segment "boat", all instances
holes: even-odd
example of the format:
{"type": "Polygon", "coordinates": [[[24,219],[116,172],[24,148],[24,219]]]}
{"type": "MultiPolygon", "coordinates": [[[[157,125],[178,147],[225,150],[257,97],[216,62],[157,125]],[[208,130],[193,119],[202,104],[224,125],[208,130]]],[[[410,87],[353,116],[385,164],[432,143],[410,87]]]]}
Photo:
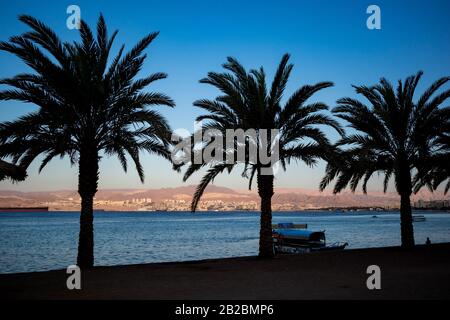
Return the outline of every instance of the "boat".
{"type": "Polygon", "coordinates": [[[413,215],[412,220],[413,218],[413,222],[421,222],[426,221],[426,220],[425,216],[421,215],[413,215]]]}
{"type": "Polygon", "coordinates": [[[0,212],[47,212],[49,211],[49,207],[0,207],[0,212]]]}
{"type": "Polygon", "coordinates": [[[322,251],[343,250],[349,244],[345,242],[339,242],[328,245],[326,243],[325,231],[315,231],[307,230],[307,225],[305,224],[281,223],[276,225],[272,225],[272,232],[274,251],[276,253],[305,253],[317,251],[322,251]]]}

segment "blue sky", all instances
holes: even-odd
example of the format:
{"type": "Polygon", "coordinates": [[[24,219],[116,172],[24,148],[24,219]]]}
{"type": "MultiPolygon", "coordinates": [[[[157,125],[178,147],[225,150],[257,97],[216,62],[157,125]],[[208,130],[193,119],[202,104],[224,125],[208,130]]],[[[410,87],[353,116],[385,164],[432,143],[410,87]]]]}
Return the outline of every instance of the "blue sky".
{"type": "MultiPolygon", "coordinates": [[[[197,83],[209,71],[218,71],[228,55],[236,57],[248,68],[264,66],[270,78],[284,52],[291,53],[291,61],[295,66],[286,93],[290,94],[301,85],[323,81],[334,81],[335,87],[325,90],[312,99],[334,106],[336,99],[345,96],[355,96],[350,84],[374,84],[382,75],[394,82],[420,70],[425,72],[419,92],[439,77],[450,74],[450,30],[448,26],[450,15],[450,1],[443,0],[413,1],[376,1],[354,0],[320,1],[262,1],[149,1],[21,1],[2,2],[0,39],[5,40],[27,29],[16,19],[19,14],[31,14],[52,27],[65,40],[77,39],[77,32],[66,29],[66,8],[73,3],[81,8],[82,18],[91,25],[95,24],[100,12],[104,14],[110,30],[120,29],[115,48],[124,42],[128,49],[148,33],[159,30],[160,34],[147,51],[148,55],[142,74],[160,71],[167,72],[169,77],[148,89],[165,92],[176,101],[177,107],[173,109],[159,108],[169,120],[172,128],[185,128],[192,131],[194,118],[200,113],[191,104],[198,98],[213,98],[217,92],[213,88],[197,83]],[[375,4],[381,8],[381,30],[370,30],[366,28],[367,6],[375,4]]],[[[154,188],[182,185],[181,175],[172,172],[169,164],[152,156],[141,154],[147,179],[144,185],[140,183],[137,174],[130,170],[126,175],[115,158],[104,158],[101,163],[101,188],[154,188]]],[[[67,159],[54,159],[39,176],[37,162],[30,167],[28,180],[20,184],[0,183],[0,189],[33,190],[77,189],[77,173],[75,167],[71,168],[67,159]]],[[[276,186],[283,187],[316,188],[325,168],[322,163],[312,169],[300,164],[292,164],[287,172],[277,175],[276,186]]],[[[27,70],[24,64],[8,53],[0,52],[0,78],[8,77],[27,70]]],[[[27,105],[11,102],[0,102],[0,121],[11,120],[34,109],[33,105],[27,105]]],[[[224,175],[215,180],[215,184],[244,189],[246,183],[237,172],[231,176],[224,175]]],[[[379,179],[373,179],[369,189],[380,189],[379,179]]],[[[188,183],[197,183],[201,175],[195,175],[188,183]]],[[[336,134],[330,131],[330,138],[336,138],[336,134]]]]}

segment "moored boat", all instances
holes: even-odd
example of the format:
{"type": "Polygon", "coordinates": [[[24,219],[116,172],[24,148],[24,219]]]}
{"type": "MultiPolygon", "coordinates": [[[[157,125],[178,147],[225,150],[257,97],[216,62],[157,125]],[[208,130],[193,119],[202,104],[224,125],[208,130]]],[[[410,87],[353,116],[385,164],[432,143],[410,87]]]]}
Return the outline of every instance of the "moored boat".
{"type": "Polygon", "coordinates": [[[343,250],[349,243],[334,243],[330,245],[326,245],[326,240],[325,231],[313,231],[307,230],[307,225],[298,225],[290,223],[284,223],[272,226],[272,233],[275,253],[303,253],[315,251],[343,250]]]}
{"type": "Polygon", "coordinates": [[[413,218],[413,222],[421,222],[426,221],[426,220],[425,216],[421,215],[415,215],[411,218],[413,218]]]}

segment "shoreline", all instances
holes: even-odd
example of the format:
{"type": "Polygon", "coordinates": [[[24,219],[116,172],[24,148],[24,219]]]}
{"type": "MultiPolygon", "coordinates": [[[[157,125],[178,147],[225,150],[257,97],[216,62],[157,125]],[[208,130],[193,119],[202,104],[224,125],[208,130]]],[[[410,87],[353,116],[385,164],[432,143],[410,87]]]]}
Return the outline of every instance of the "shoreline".
{"type": "MultiPolygon", "coordinates": [[[[370,210],[363,208],[349,210],[344,208],[342,209],[337,209],[333,210],[325,209],[313,209],[291,210],[286,211],[282,210],[273,211],[272,213],[327,213],[344,214],[348,213],[359,214],[357,213],[366,214],[371,214],[375,215],[380,214],[399,214],[399,209],[385,210],[370,210]]],[[[99,209],[94,211],[94,213],[169,213],[193,213],[188,210],[116,210],[99,209]]],[[[0,211],[0,214],[7,213],[79,213],[81,210],[53,210],[49,209],[48,211],[0,211]]],[[[198,210],[194,213],[259,213],[259,210],[218,210],[220,211],[212,210],[198,210]]],[[[450,210],[430,209],[413,209],[412,213],[419,212],[430,214],[443,213],[445,214],[450,213],[450,210]]]]}
{"type": "Polygon", "coordinates": [[[100,266],[82,272],[82,290],[69,291],[66,287],[67,274],[65,270],[10,274],[0,274],[0,290],[2,299],[173,299],[289,299],[450,299],[450,242],[425,246],[421,245],[411,249],[403,249],[396,247],[361,249],[353,249],[336,252],[321,252],[299,255],[280,255],[270,260],[262,260],[255,257],[245,257],[188,261],[115,266],[100,266]],[[368,290],[366,286],[367,277],[366,268],[372,264],[380,265],[382,290],[368,290]]]}

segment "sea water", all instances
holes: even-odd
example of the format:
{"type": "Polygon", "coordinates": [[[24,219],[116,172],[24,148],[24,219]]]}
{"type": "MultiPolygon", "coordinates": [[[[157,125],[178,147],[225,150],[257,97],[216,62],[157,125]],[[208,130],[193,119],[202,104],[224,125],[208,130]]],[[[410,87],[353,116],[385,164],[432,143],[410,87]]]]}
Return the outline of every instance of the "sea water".
{"type": "MultiPolygon", "coordinates": [[[[95,214],[94,224],[95,242],[95,265],[117,265],[206,259],[258,255],[259,217],[258,212],[201,212],[197,213],[181,212],[100,212],[95,214]]],[[[79,213],[71,212],[49,212],[47,213],[0,213],[0,273],[12,273],[64,269],[76,262],[79,225],[79,213]]],[[[327,243],[340,242],[349,242],[348,248],[360,248],[390,246],[400,245],[400,222],[398,213],[360,212],[355,213],[327,212],[275,212],[273,216],[273,223],[288,222],[308,224],[308,229],[316,231],[326,231],[327,243]]],[[[413,212],[426,216],[426,221],[414,223],[415,239],[417,244],[423,244],[428,236],[432,243],[450,242],[450,213],[438,213],[413,212]]]]}

